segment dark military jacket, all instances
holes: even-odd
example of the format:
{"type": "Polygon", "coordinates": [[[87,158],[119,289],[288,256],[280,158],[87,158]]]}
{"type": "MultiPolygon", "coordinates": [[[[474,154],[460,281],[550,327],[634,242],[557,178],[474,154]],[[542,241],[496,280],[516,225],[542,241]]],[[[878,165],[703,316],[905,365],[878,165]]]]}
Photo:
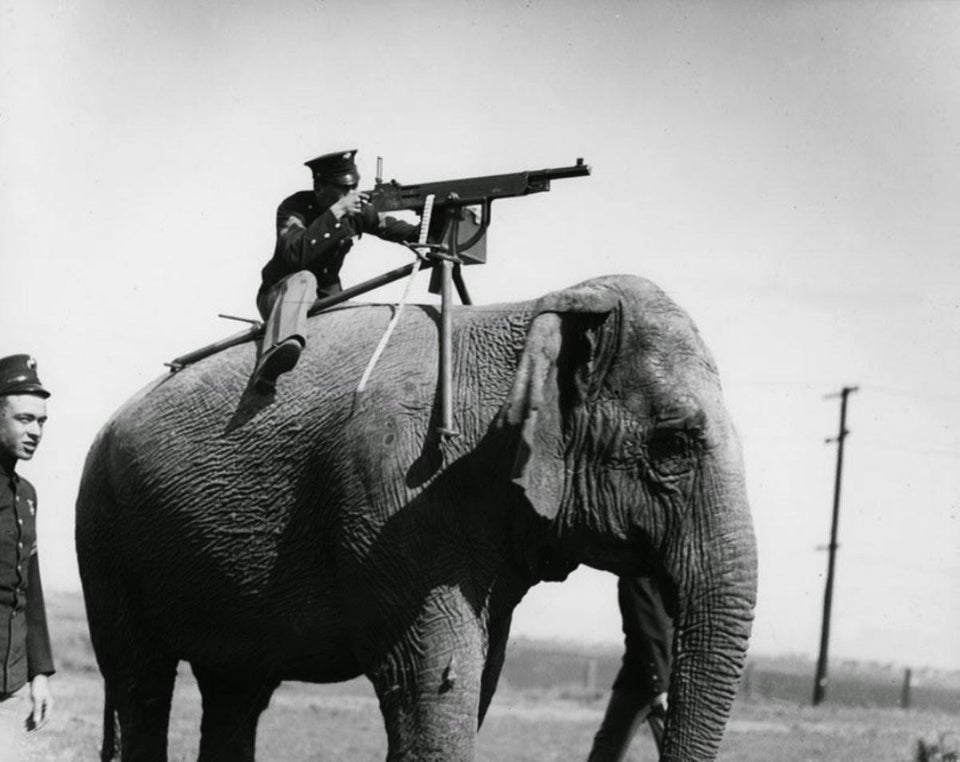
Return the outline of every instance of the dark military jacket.
{"type": "Polygon", "coordinates": [[[38,562],[36,534],[36,492],[29,482],[16,474],[14,468],[0,462],[0,696],[12,693],[39,674],[53,675],[54,669],[38,562]]]}
{"type": "Polygon", "coordinates": [[[618,599],[625,638],[625,650],[621,668],[613,684],[614,689],[628,689],[640,694],[645,702],[650,702],[663,692],[668,692],[672,658],[673,624],[672,616],[669,612],[675,609],[673,597],[665,599],[657,579],[642,577],[620,577],[618,581],[618,599]]]}
{"type": "Polygon", "coordinates": [[[300,191],[286,198],[278,207],[276,220],[277,238],[273,257],[262,270],[261,294],[286,276],[302,270],[309,270],[317,278],[317,297],[322,298],[337,293],[341,290],[339,274],[344,258],[353,245],[353,238],[369,233],[383,239],[397,242],[417,240],[419,227],[407,222],[389,218],[382,224],[374,208],[366,204],[359,215],[345,215],[338,220],[330,208],[321,208],[313,191],[300,191]]]}

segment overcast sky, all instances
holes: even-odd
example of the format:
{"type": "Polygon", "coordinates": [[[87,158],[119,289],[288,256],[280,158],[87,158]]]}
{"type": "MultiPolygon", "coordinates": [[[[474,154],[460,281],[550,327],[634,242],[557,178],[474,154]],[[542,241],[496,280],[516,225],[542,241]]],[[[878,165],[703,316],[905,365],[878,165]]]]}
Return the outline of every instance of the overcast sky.
{"type": "MultiPolygon", "coordinates": [[[[79,589],[73,543],[73,506],[84,456],[95,433],[113,411],[175,356],[239,330],[216,314],[254,315],[260,269],[272,252],[275,206],[286,194],[310,186],[303,160],[330,151],[357,147],[363,187],[372,184],[378,154],[386,177],[411,182],[568,165],[583,156],[593,176],[554,183],[551,193],[495,203],[486,265],[465,272],[475,302],[528,299],[600,274],[630,272],[654,279],[694,317],[719,364],[729,405],[743,438],[761,561],[754,651],[817,654],[825,567],[837,449],[823,440],[837,434],[841,386],[860,386],[850,398],[831,655],[960,669],[960,416],[960,4],[948,2],[597,2],[505,0],[427,2],[84,0],[0,0],[0,355],[30,351],[53,394],[44,446],[21,470],[40,490],[41,557],[46,588],[79,589]]],[[[617,644],[621,637],[612,576],[581,569],[568,582],[536,587],[517,610],[513,634],[617,644]]],[[[349,284],[407,262],[404,250],[365,238],[350,256],[342,277],[349,284]]],[[[398,284],[366,298],[387,302],[403,291],[398,284]]],[[[429,300],[425,275],[416,299],[429,300]]]]}

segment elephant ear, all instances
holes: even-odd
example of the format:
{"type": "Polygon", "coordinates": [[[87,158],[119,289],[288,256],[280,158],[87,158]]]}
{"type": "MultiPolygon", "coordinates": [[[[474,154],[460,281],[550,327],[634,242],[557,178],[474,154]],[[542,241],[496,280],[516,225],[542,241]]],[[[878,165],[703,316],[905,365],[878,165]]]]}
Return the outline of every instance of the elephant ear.
{"type": "Polygon", "coordinates": [[[583,400],[596,385],[600,353],[596,330],[590,328],[620,306],[620,296],[614,289],[594,284],[586,284],[546,295],[537,302],[509,396],[501,413],[501,422],[521,428],[511,475],[513,483],[519,485],[536,512],[548,519],[555,518],[559,509],[565,482],[565,443],[563,427],[565,409],[578,400],[583,400]]]}

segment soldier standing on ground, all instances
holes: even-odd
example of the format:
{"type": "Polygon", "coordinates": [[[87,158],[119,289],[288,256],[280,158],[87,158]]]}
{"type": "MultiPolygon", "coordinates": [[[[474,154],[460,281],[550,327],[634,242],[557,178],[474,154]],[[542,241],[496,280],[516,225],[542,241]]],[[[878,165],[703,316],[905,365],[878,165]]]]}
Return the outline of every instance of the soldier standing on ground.
{"type": "Polygon", "coordinates": [[[35,359],[21,353],[0,359],[0,660],[0,746],[4,759],[17,760],[23,730],[39,729],[48,721],[53,704],[47,679],[54,671],[40,575],[36,536],[36,492],[30,483],[16,473],[17,461],[32,458],[40,442],[47,417],[45,400],[50,396],[37,377],[35,359]]]}

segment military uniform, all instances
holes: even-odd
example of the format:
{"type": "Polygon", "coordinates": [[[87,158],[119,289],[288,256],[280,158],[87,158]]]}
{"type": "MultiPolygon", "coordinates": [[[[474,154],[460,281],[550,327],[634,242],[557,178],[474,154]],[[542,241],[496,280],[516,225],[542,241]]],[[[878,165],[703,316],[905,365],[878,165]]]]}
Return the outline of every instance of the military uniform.
{"type": "MultiPolygon", "coordinates": [[[[3,447],[0,451],[0,705],[37,676],[54,674],[54,670],[38,561],[36,531],[37,496],[32,485],[15,471],[18,458],[32,457],[19,451],[24,439],[21,432],[11,429],[5,412],[1,431],[3,447]]],[[[12,395],[27,395],[44,399],[50,396],[37,377],[36,362],[30,355],[19,354],[0,358],[0,398],[12,395]]],[[[34,449],[40,439],[39,433],[31,437],[34,449]]]]}
{"type": "Polygon", "coordinates": [[[621,577],[618,581],[618,599],[625,639],[625,649],[621,667],[615,679],[603,721],[595,736],[588,762],[607,762],[623,759],[633,737],[644,720],[648,721],[659,749],[665,704],[656,703],[669,689],[673,632],[672,618],[655,579],[621,577]]]}
{"type": "Polygon", "coordinates": [[[17,475],[11,464],[0,462],[0,661],[0,697],[14,693],[38,674],[51,675],[55,672],[46,618],[39,566],[36,535],[36,491],[27,480],[17,475]]]}
{"type": "MultiPolygon", "coordinates": [[[[307,311],[316,299],[341,292],[339,274],[345,257],[353,245],[353,239],[369,233],[385,240],[397,242],[418,240],[419,226],[390,218],[381,219],[373,207],[364,204],[359,214],[344,214],[339,219],[331,208],[336,200],[323,207],[316,191],[303,190],[288,197],[278,206],[276,222],[277,237],[273,256],[261,271],[262,281],[257,297],[257,306],[262,317],[267,321],[261,355],[254,373],[254,384],[263,391],[271,390],[278,375],[293,368],[305,343],[305,323],[307,311]]],[[[305,163],[313,172],[315,188],[337,186],[344,193],[355,190],[359,175],[354,160],[356,150],[324,154],[305,163]]]]}
{"type": "Polygon", "coordinates": [[[625,640],[625,650],[621,668],[613,684],[613,690],[628,689],[638,692],[645,703],[649,703],[662,693],[668,692],[673,631],[672,621],[665,609],[663,601],[654,581],[648,578],[631,578],[621,577],[618,581],[618,598],[625,640]]]}
{"type": "Polygon", "coordinates": [[[353,239],[369,233],[386,240],[398,242],[417,240],[419,227],[400,220],[392,220],[381,229],[378,213],[370,206],[365,206],[361,215],[345,215],[339,221],[329,208],[321,208],[314,192],[304,190],[289,196],[278,206],[276,224],[277,239],[273,257],[262,269],[262,282],[257,298],[258,308],[265,319],[269,316],[270,292],[282,279],[299,271],[310,271],[316,279],[316,298],[323,298],[341,292],[339,274],[346,256],[353,246],[353,239]]]}

